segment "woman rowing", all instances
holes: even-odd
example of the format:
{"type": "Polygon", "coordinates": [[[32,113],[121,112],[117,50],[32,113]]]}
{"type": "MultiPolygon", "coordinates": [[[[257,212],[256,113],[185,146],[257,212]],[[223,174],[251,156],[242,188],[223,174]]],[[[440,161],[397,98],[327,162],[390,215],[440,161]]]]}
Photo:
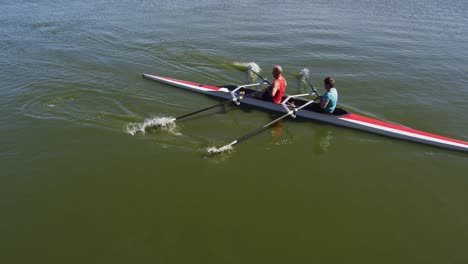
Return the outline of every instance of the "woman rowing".
{"type": "Polygon", "coordinates": [[[328,76],[328,77],[324,79],[324,88],[326,91],[323,95],[319,97],[320,101],[320,103],[315,103],[312,105],[314,110],[315,111],[323,113],[332,114],[336,107],[338,100],[338,92],[336,88],[334,87],[335,83],[335,81],[334,77],[330,76],[328,76]]]}

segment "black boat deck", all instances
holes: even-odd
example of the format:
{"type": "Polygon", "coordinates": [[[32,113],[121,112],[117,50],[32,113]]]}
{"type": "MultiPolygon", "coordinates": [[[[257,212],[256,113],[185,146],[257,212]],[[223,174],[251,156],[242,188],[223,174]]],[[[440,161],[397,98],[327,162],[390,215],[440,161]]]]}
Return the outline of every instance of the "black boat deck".
{"type": "MultiPolygon", "coordinates": [[[[243,88],[239,90],[244,92],[246,92],[245,93],[244,97],[248,97],[257,99],[263,101],[267,101],[260,97],[261,96],[257,97],[253,96],[255,94],[261,94],[261,91],[256,90],[247,88],[243,88]]],[[[308,111],[320,113],[329,115],[329,114],[321,112],[318,110],[320,109],[318,103],[312,103],[304,108],[303,110],[308,110],[308,111]]],[[[331,115],[339,117],[342,116],[350,114],[351,113],[346,110],[341,108],[336,107],[334,111],[331,115]]],[[[302,98],[294,98],[289,100],[291,101],[289,102],[293,102],[296,107],[299,107],[304,104],[310,101],[302,98]]],[[[232,85],[218,86],[226,88],[231,91],[239,87],[236,85],[230,84],[232,85]]],[[[282,100],[286,99],[288,95],[284,96],[283,96],[282,100]]]]}

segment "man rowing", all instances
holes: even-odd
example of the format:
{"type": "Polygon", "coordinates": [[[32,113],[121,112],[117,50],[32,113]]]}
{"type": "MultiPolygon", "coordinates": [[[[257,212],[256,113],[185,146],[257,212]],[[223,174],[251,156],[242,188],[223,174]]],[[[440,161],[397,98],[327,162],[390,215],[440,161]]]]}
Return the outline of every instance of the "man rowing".
{"type": "Polygon", "coordinates": [[[266,101],[271,101],[277,104],[281,103],[283,95],[285,92],[287,84],[286,80],[283,76],[282,73],[283,71],[281,66],[277,65],[273,67],[272,74],[275,79],[272,85],[262,91],[261,98],[266,101]]]}

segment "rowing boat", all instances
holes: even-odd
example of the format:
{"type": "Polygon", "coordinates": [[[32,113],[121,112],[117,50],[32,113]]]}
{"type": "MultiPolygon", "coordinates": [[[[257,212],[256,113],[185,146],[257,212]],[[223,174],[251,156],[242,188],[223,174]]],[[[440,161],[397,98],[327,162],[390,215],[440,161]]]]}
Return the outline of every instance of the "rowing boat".
{"type": "MultiPolygon", "coordinates": [[[[459,151],[468,152],[468,142],[463,141],[450,138],[414,129],[404,126],[352,113],[344,109],[337,107],[332,114],[325,114],[314,111],[312,105],[309,105],[294,114],[300,117],[323,122],[345,127],[362,130],[381,135],[435,146],[459,151]]],[[[291,105],[286,103],[286,101],[291,102],[292,97],[294,100],[294,107],[299,107],[309,102],[309,100],[294,96],[284,96],[284,100],[281,104],[277,104],[259,99],[251,95],[259,91],[245,87],[232,85],[217,86],[207,85],[181,80],[148,74],[143,74],[143,77],[172,86],[181,88],[229,100],[235,98],[242,97],[242,104],[250,105],[278,112],[284,113],[291,109],[291,105]],[[246,95],[240,96],[241,91],[246,95]]]]}

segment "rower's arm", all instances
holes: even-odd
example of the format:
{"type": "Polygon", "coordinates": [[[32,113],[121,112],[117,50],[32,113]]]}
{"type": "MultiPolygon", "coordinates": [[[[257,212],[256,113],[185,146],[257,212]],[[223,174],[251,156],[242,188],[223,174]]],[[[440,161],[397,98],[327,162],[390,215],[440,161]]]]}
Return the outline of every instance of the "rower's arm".
{"type": "Polygon", "coordinates": [[[277,80],[275,80],[271,88],[271,96],[274,97],[276,93],[279,89],[279,81],[277,80]]]}
{"type": "Polygon", "coordinates": [[[325,97],[321,97],[320,106],[322,109],[325,109],[327,106],[330,100],[328,99],[330,98],[325,97]]]}

